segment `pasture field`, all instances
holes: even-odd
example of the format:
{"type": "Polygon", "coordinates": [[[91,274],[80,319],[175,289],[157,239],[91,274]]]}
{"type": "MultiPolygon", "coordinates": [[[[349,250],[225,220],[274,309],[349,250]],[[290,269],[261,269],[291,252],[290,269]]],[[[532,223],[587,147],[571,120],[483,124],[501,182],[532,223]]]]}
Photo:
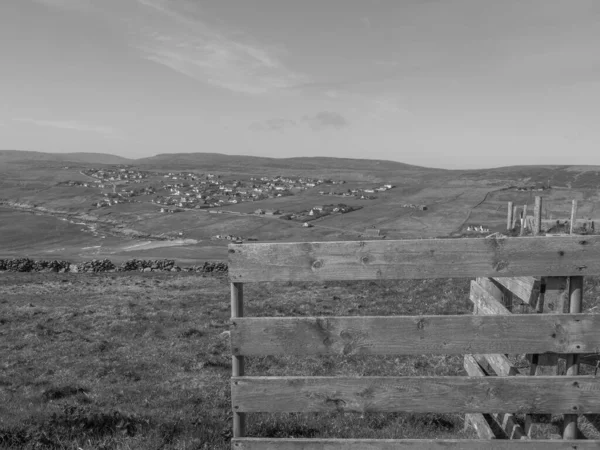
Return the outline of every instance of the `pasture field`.
{"type": "MultiPolygon", "coordinates": [[[[0,449],[228,449],[231,435],[230,384],[231,363],[228,339],[230,296],[228,280],[187,274],[5,274],[0,274],[0,422],[0,449]]],[[[468,314],[472,309],[468,299],[469,280],[465,279],[307,283],[251,283],[245,286],[246,316],[284,316],[468,314]]],[[[474,430],[464,428],[464,417],[455,414],[365,413],[335,413],[327,414],[258,414],[248,416],[248,436],[274,437],[425,438],[472,438],[474,430]]],[[[461,356],[395,356],[275,357],[247,358],[247,375],[336,375],[356,376],[381,375],[464,375],[461,356]]],[[[583,311],[599,307],[600,279],[587,278],[583,311]]],[[[550,425],[558,430],[561,419],[557,417],[550,425]]],[[[528,362],[519,359],[516,365],[525,369],[528,362]]]]}
{"type": "MultiPolygon", "coordinates": [[[[462,235],[468,225],[482,225],[492,232],[505,230],[506,202],[513,201],[518,207],[527,202],[533,210],[533,196],[540,195],[544,198],[543,220],[568,218],[572,198],[579,200],[578,218],[595,218],[600,204],[600,170],[594,166],[520,166],[473,170],[444,170],[412,166],[396,162],[331,158],[304,158],[276,159],[203,153],[162,155],[138,160],[129,160],[111,155],[86,154],[56,155],[32,152],[0,151],[0,200],[48,209],[49,214],[76,222],[89,221],[98,223],[93,233],[83,232],[73,224],[65,227],[57,225],[53,217],[0,213],[0,257],[28,256],[41,259],[64,259],[76,261],[95,258],[109,258],[118,261],[135,257],[160,258],[158,249],[140,249],[139,253],[128,249],[136,239],[192,238],[197,244],[164,248],[164,255],[185,264],[225,258],[227,241],[212,240],[215,235],[231,235],[267,241],[324,241],[368,238],[364,234],[366,229],[377,228],[386,239],[430,238],[462,235]],[[151,203],[152,195],[137,196],[138,203],[122,203],[97,209],[93,204],[114,190],[111,181],[102,188],[57,185],[66,180],[91,181],[91,177],[82,174],[86,169],[115,168],[116,163],[158,174],[169,170],[221,175],[223,181],[275,175],[343,180],[345,184],[322,184],[288,197],[276,197],[261,201],[230,204],[214,209],[191,210],[173,214],[160,214],[160,205],[151,203]],[[311,222],[312,228],[303,228],[301,222],[281,220],[275,216],[247,215],[257,209],[278,209],[284,212],[299,212],[315,206],[339,203],[363,207],[357,211],[323,217],[311,222]],[[379,186],[385,182],[396,186],[390,191],[373,193],[376,199],[362,200],[351,197],[319,195],[319,191],[327,192],[379,186]],[[540,188],[549,184],[554,187],[550,190],[521,192],[509,188],[515,186],[540,188]],[[403,204],[426,205],[428,210],[403,208],[403,204]]],[[[156,175],[128,187],[152,186],[165,195],[164,183],[171,184],[172,180],[156,175]]],[[[114,181],[120,188],[125,186],[125,181],[114,181]]]]}
{"type": "Polygon", "coordinates": [[[577,218],[582,219],[600,220],[600,196],[597,189],[581,189],[575,190],[560,188],[555,188],[541,192],[520,192],[513,190],[502,190],[491,192],[483,203],[472,208],[472,212],[469,219],[470,224],[482,224],[506,229],[507,204],[510,200],[518,207],[519,215],[523,205],[527,204],[528,210],[528,215],[533,215],[535,196],[539,195],[543,197],[542,208],[542,220],[557,220],[564,221],[570,219],[572,200],[578,200],[577,218]]]}

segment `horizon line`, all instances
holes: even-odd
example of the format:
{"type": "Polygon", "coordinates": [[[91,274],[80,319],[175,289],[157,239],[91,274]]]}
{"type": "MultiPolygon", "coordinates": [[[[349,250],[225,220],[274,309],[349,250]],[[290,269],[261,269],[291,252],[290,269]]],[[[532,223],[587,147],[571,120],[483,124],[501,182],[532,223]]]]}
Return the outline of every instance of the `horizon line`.
{"type": "Polygon", "coordinates": [[[501,166],[482,167],[472,168],[448,168],[424,166],[406,163],[398,160],[393,160],[369,158],[348,158],[332,156],[292,156],[282,157],[264,156],[210,152],[188,152],[158,153],[153,155],[134,158],[123,156],[118,154],[101,152],[88,152],[84,151],[76,152],[53,152],[33,150],[0,149],[0,152],[11,152],[34,153],[52,155],[76,155],[80,154],[113,156],[134,162],[141,160],[153,158],[160,156],[179,155],[217,155],[229,157],[240,157],[269,159],[274,160],[299,159],[324,159],[362,161],[373,161],[402,164],[408,166],[420,168],[449,171],[467,171],[489,169],[497,169],[517,167],[597,167],[600,169],[600,165],[590,164],[525,164],[501,166]]]}

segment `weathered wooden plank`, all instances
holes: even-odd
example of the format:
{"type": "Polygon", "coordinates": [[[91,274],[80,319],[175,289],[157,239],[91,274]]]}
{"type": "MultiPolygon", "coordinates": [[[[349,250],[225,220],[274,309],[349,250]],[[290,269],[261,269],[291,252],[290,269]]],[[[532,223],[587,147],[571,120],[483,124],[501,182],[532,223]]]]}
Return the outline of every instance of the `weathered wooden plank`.
{"type": "MultiPolygon", "coordinates": [[[[503,292],[496,286],[495,282],[488,278],[478,278],[476,283],[472,282],[471,287],[470,296],[475,305],[475,313],[480,315],[497,314],[510,314],[508,310],[497,300],[503,297],[503,292]]],[[[518,372],[512,365],[508,359],[504,354],[488,354],[475,356],[484,359],[486,364],[490,365],[492,369],[497,375],[502,376],[516,375],[518,372]]]]}
{"type": "Polygon", "coordinates": [[[243,438],[239,439],[232,439],[232,450],[239,450],[479,450],[483,449],[491,450],[597,450],[600,446],[600,440],[522,440],[518,441],[510,440],[475,440],[464,439],[460,440],[442,439],[400,439],[396,440],[388,439],[313,439],[299,438],[287,439],[265,438],[243,438]]]}
{"type": "Polygon", "coordinates": [[[490,415],[485,415],[481,413],[471,413],[469,414],[465,414],[465,423],[466,427],[473,427],[479,439],[483,439],[487,440],[496,439],[496,436],[490,426],[486,417],[490,415]]]}
{"type": "MultiPolygon", "coordinates": [[[[485,280],[483,286],[479,282],[471,282],[470,298],[474,302],[476,314],[482,315],[497,314],[511,314],[497,299],[503,295],[491,279],[481,279],[485,280]]],[[[508,359],[504,354],[494,354],[488,353],[477,356],[485,359],[486,363],[490,365],[494,371],[499,376],[506,376],[519,374],[518,372],[512,365],[508,359]]]]}
{"type": "MultiPolygon", "coordinates": [[[[480,413],[469,413],[465,415],[465,422],[474,428],[479,438],[488,440],[497,438],[490,426],[484,414],[480,413]]],[[[486,376],[486,375],[472,355],[465,355],[464,360],[464,366],[465,370],[469,376],[486,376]]]]}
{"type": "MultiPolygon", "coordinates": [[[[236,319],[243,316],[243,283],[231,283],[231,318],[236,319]]],[[[233,437],[244,437],[246,428],[246,419],[244,414],[233,411],[233,437]]],[[[244,356],[234,355],[232,357],[232,377],[244,376],[244,356]]]]}
{"type": "Polygon", "coordinates": [[[541,220],[542,212],[542,197],[536,195],[535,199],[534,214],[534,226],[532,230],[534,236],[539,235],[541,231],[542,219],[541,220]]]}
{"type": "Polygon", "coordinates": [[[600,315],[590,314],[574,314],[538,315],[447,316],[387,316],[313,317],[247,317],[232,319],[231,334],[231,346],[233,355],[259,356],[263,355],[368,354],[438,354],[556,352],[565,353],[579,353],[595,351],[600,341],[600,315]]]}
{"type": "Polygon", "coordinates": [[[457,413],[501,413],[508,411],[515,413],[600,413],[600,379],[592,376],[562,377],[545,376],[535,377],[480,377],[449,376],[445,377],[241,377],[232,379],[232,404],[235,412],[329,412],[333,411],[348,412],[420,412],[457,413]]]}
{"type": "Polygon", "coordinates": [[[482,286],[477,281],[471,281],[470,300],[474,303],[475,309],[474,308],[475,314],[482,315],[491,315],[495,314],[502,315],[510,315],[511,313],[508,309],[482,286]]]}
{"type": "Polygon", "coordinates": [[[492,278],[481,277],[477,277],[475,281],[484,289],[495,299],[499,300],[503,298],[504,293],[501,287],[495,282],[494,282],[492,278]]]}
{"type": "Polygon", "coordinates": [[[473,356],[475,357],[479,364],[482,364],[482,359],[492,369],[495,375],[500,376],[513,376],[520,375],[520,372],[512,364],[505,355],[501,354],[477,354],[473,356]]]}
{"type": "Polygon", "coordinates": [[[523,302],[535,307],[540,290],[540,279],[533,277],[494,277],[493,279],[513,294],[517,296],[521,302],[523,302]]]}
{"type": "Polygon", "coordinates": [[[507,222],[507,230],[511,230],[513,221],[514,210],[513,209],[513,202],[508,202],[507,222]]]}
{"type": "Polygon", "coordinates": [[[497,421],[497,422],[504,431],[508,439],[527,439],[526,434],[520,424],[516,420],[514,414],[508,413],[502,414],[496,413],[491,416],[497,421]]]}
{"type": "Polygon", "coordinates": [[[542,276],[597,275],[600,271],[600,236],[566,236],[562,237],[537,237],[444,239],[294,243],[257,243],[229,246],[229,275],[232,282],[347,280],[374,279],[424,279],[428,278],[542,276]]]}
{"type": "MultiPolygon", "coordinates": [[[[526,436],[521,427],[516,421],[514,415],[510,413],[493,413],[490,418],[496,422],[509,439],[521,439],[526,436]]],[[[496,438],[486,418],[483,414],[479,414],[480,418],[475,414],[466,414],[465,419],[473,423],[480,439],[491,439],[496,438]],[[482,420],[485,424],[480,424],[482,420]]],[[[489,376],[480,365],[475,355],[465,355],[464,362],[464,366],[465,370],[469,376],[489,376]]]]}
{"type": "Polygon", "coordinates": [[[544,278],[545,284],[545,290],[543,298],[542,312],[549,314],[557,314],[567,312],[569,311],[568,279],[567,277],[549,277],[544,278]]]}
{"type": "Polygon", "coordinates": [[[570,225],[570,234],[574,234],[574,233],[576,222],[577,211],[578,203],[576,199],[572,200],[572,207],[570,225]]]}
{"type": "MultiPolygon", "coordinates": [[[[582,309],[583,277],[570,277],[569,282],[569,312],[574,313],[581,313],[582,309]]],[[[567,415],[564,415],[563,432],[563,439],[576,439],[579,433],[577,424],[578,420],[578,416],[574,414],[567,415]]],[[[566,371],[568,376],[574,376],[579,374],[579,369],[578,354],[568,354],[566,357],[566,371]]],[[[576,199],[573,202],[573,209],[575,210],[577,206],[576,199]]]]}
{"type": "MultiPolygon", "coordinates": [[[[542,277],[541,282],[540,294],[538,297],[538,303],[536,308],[538,312],[551,315],[562,313],[568,304],[567,277],[542,277]]],[[[530,362],[530,375],[544,376],[558,375],[558,353],[547,353],[545,354],[527,355],[530,362]]],[[[546,436],[551,428],[550,415],[534,414],[527,414],[525,422],[525,430],[528,437],[533,438],[540,436],[546,436]]]]}

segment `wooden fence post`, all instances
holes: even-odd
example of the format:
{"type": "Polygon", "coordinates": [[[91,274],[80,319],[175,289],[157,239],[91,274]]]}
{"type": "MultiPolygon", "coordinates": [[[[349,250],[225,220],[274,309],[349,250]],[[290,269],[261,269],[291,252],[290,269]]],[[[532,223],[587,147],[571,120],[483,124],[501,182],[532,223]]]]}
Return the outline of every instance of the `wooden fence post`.
{"type": "MultiPolygon", "coordinates": [[[[243,317],[243,283],[231,283],[231,318],[234,319],[239,317],[243,317]]],[[[245,436],[246,420],[245,414],[233,411],[233,437],[236,438],[245,436]]],[[[232,358],[232,377],[244,376],[244,357],[233,355],[232,358]]]]}
{"type": "Polygon", "coordinates": [[[521,236],[523,236],[525,233],[526,225],[527,209],[527,205],[526,203],[523,207],[521,224],[520,235],[521,236]]]}
{"type": "MultiPolygon", "coordinates": [[[[569,277],[569,298],[570,302],[569,309],[570,313],[582,313],[582,303],[583,277],[577,276],[569,277]]],[[[577,439],[578,435],[577,420],[579,415],[575,414],[565,414],[564,416],[563,439],[577,439]]],[[[568,354],[566,358],[566,376],[574,376],[579,374],[579,354],[568,354]]]]}
{"type": "MultiPolygon", "coordinates": [[[[569,278],[569,313],[582,313],[582,307],[583,277],[579,276],[573,276],[569,278]]],[[[579,415],[573,414],[564,415],[563,439],[577,439],[578,435],[577,420],[579,415]]],[[[579,374],[579,354],[568,354],[566,358],[566,376],[573,376],[579,374]]],[[[577,210],[577,200],[573,200],[572,205],[570,229],[570,234],[574,234],[577,210]]]]}
{"type": "Polygon", "coordinates": [[[572,207],[570,223],[570,234],[574,234],[576,220],[577,210],[578,205],[577,200],[573,200],[572,203],[572,207]]]}
{"type": "Polygon", "coordinates": [[[533,235],[536,236],[540,234],[541,230],[541,223],[542,201],[542,197],[538,196],[535,197],[534,218],[534,227],[532,231],[533,235]]]}
{"type": "Polygon", "coordinates": [[[513,219],[513,202],[508,202],[507,222],[507,230],[510,230],[512,225],[513,219]]]}

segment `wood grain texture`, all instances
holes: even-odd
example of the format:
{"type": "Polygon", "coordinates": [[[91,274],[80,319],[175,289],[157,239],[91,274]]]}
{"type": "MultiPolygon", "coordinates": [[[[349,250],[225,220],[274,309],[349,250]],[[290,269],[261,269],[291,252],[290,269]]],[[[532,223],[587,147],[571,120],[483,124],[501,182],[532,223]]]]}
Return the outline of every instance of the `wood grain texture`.
{"type": "Polygon", "coordinates": [[[335,354],[339,355],[430,354],[507,353],[547,352],[578,353],[597,351],[600,341],[600,315],[590,314],[574,314],[546,315],[533,315],[398,316],[334,317],[250,317],[233,319],[230,332],[232,353],[236,355],[256,356],[271,355],[298,355],[335,354]]]}
{"type": "Polygon", "coordinates": [[[542,197],[536,195],[535,199],[534,214],[534,225],[532,231],[533,235],[536,236],[540,234],[542,221],[541,217],[542,213],[542,197]]]}
{"type": "MultiPolygon", "coordinates": [[[[569,300],[567,286],[567,277],[544,277],[542,280],[542,292],[539,297],[539,307],[541,307],[541,313],[550,315],[561,314],[568,309],[569,300]]],[[[532,363],[530,366],[530,375],[558,375],[558,354],[553,353],[549,354],[541,354],[530,357],[532,363]]],[[[579,353],[578,352],[566,352],[564,353],[579,353]]]]}
{"type": "Polygon", "coordinates": [[[471,281],[470,299],[474,304],[474,314],[481,315],[511,315],[511,313],[499,300],[486,289],[476,281],[471,281]]]}
{"type": "Polygon", "coordinates": [[[493,279],[512,293],[512,294],[517,296],[520,301],[526,303],[535,307],[540,290],[540,279],[535,277],[522,277],[494,277],[493,279]]]}
{"type": "MultiPolygon", "coordinates": [[[[569,277],[569,313],[581,313],[582,309],[582,295],[584,283],[583,277],[569,277]]],[[[573,414],[568,415],[564,415],[563,432],[563,439],[576,439],[579,433],[577,422],[578,422],[578,416],[573,414]]],[[[578,354],[566,354],[566,374],[569,376],[579,375],[579,367],[578,354]]],[[[577,204],[575,199],[573,202],[573,208],[576,209],[577,204]]]]}
{"type": "Polygon", "coordinates": [[[229,246],[229,275],[232,282],[348,280],[375,279],[418,279],[464,277],[561,276],[595,275],[600,273],[600,236],[565,236],[561,237],[538,237],[435,239],[386,241],[319,242],[307,243],[257,243],[229,246]]]}
{"type": "Polygon", "coordinates": [[[480,286],[484,289],[494,298],[500,301],[503,297],[505,289],[496,282],[491,278],[481,277],[477,277],[475,280],[480,286]]]}
{"type": "MultiPolygon", "coordinates": [[[[243,283],[231,283],[231,318],[235,319],[243,316],[244,309],[243,294],[243,283]]],[[[233,437],[244,437],[246,428],[246,419],[244,414],[233,411],[233,437]]],[[[232,377],[244,376],[244,356],[232,355],[232,377]]]]}
{"type": "Polygon", "coordinates": [[[243,412],[372,412],[379,412],[498,413],[509,411],[516,413],[600,413],[600,379],[592,376],[564,377],[541,376],[537,377],[480,377],[448,376],[444,377],[241,377],[232,379],[232,403],[234,411],[243,412]]]}
{"type": "MultiPolygon", "coordinates": [[[[496,436],[491,428],[485,415],[481,413],[469,413],[465,415],[465,422],[474,428],[479,438],[488,440],[492,439],[496,439],[496,436]]],[[[481,368],[475,359],[472,355],[465,355],[464,360],[464,366],[465,370],[469,376],[486,376],[486,373],[481,368]]]]}
{"type": "MultiPolygon", "coordinates": [[[[516,421],[514,414],[510,413],[495,413],[491,415],[491,420],[495,421],[509,439],[524,439],[526,436],[522,428],[516,421]]],[[[473,422],[480,439],[491,439],[496,438],[485,416],[486,415],[475,413],[477,414],[467,414],[464,419],[473,422]],[[485,425],[481,422],[485,420],[485,425]],[[494,436],[490,438],[490,433],[494,436]]],[[[477,358],[473,355],[465,355],[464,365],[465,370],[469,376],[489,376],[478,363],[477,358]]]]}
{"type": "Polygon", "coordinates": [[[489,440],[496,439],[496,436],[490,426],[486,417],[489,417],[489,415],[485,415],[481,413],[471,413],[469,414],[465,414],[465,424],[468,428],[468,426],[473,427],[479,439],[489,440]]]}
{"type": "Polygon", "coordinates": [[[553,440],[476,440],[422,439],[403,440],[381,439],[309,439],[297,438],[293,439],[253,438],[232,439],[232,450],[483,450],[588,450],[600,448],[600,441],[594,440],[577,440],[573,441],[553,440]]]}
{"type": "Polygon", "coordinates": [[[521,374],[512,364],[507,357],[503,354],[476,354],[474,356],[481,365],[481,359],[485,361],[485,364],[489,365],[493,371],[494,375],[501,376],[516,376],[521,374]]]}
{"type": "MultiPolygon", "coordinates": [[[[476,282],[471,282],[470,299],[474,302],[475,308],[475,313],[480,315],[511,314],[497,299],[504,296],[492,280],[483,278],[476,282]]],[[[518,371],[513,366],[505,355],[501,353],[494,354],[489,353],[485,354],[479,355],[475,357],[484,358],[486,363],[492,368],[496,375],[503,376],[517,375],[518,371]]],[[[517,317],[525,317],[523,316],[514,316],[517,317]]]]}

